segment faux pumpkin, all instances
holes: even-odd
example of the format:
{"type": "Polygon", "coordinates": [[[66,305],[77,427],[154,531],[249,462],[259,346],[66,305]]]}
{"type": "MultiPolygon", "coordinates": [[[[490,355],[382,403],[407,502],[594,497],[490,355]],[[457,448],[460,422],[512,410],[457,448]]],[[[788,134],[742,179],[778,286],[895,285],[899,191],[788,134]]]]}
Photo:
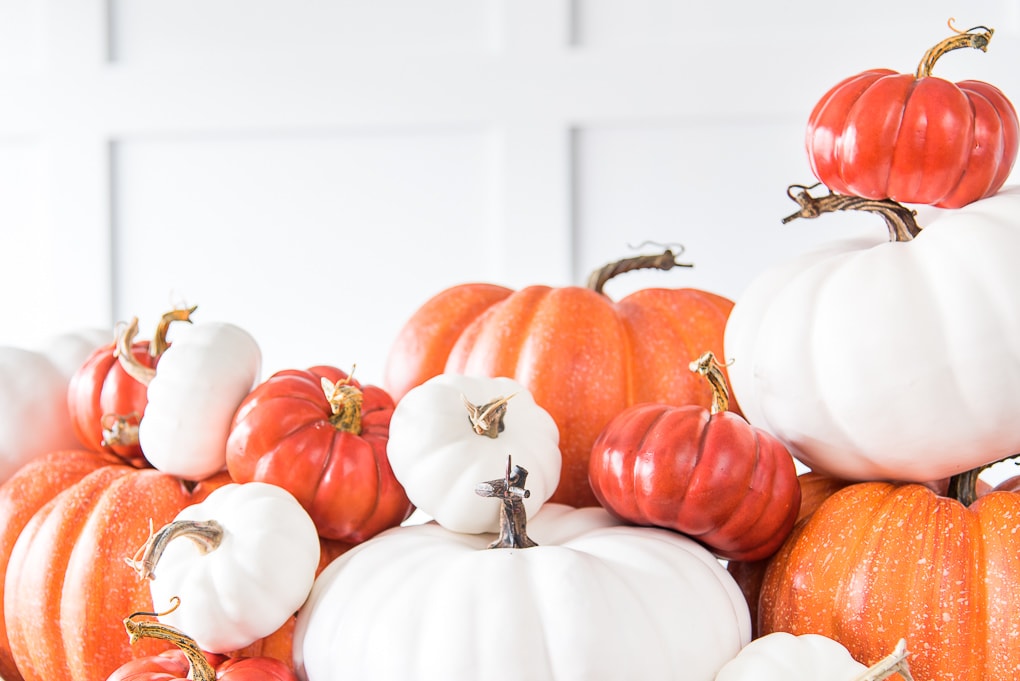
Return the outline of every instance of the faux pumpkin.
{"type": "Polygon", "coordinates": [[[710,349],[722,358],[722,333],[733,302],[721,296],[696,289],[645,288],[614,302],[601,289],[612,276],[641,267],[673,268],[679,263],[669,250],[660,256],[642,256],[611,264],[593,274],[588,286],[555,287],[536,285],[516,290],[489,284],[463,284],[442,291],[419,308],[401,329],[388,356],[384,384],[397,402],[412,388],[441,373],[513,378],[530,390],[536,402],[552,416],[560,431],[559,443],[563,460],[559,486],[550,500],[573,506],[597,505],[588,482],[588,461],[594,441],[610,419],[630,404],[647,401],[708,406],[711,402],[711,389],[683,369],[696,356],[691,348],[710,349]]]}
{"type": "Polygon", "coordinates": [[[81,329],[52,336],[35,347],[0,346],[0,429],[0,482],[5,481],[32,458],[51,451],[81,446],[71,425],[67,404],[67,394],[72,375],[91,353],[108,342],[110,333],[96,329],[81,329]]]}
{"type": "Polygon", "coordinates": [[[123,350],[117,355],[126,370],[147,386],[145,417],[141,419],[138,432],[139,443],[146,460],[158,470],[188,480],[201,480],[226,468],[226,444],[234,412],[258,381],[261,368],[261,351],[253,337],[241,327],[225,322],[208,322],[179,328],[173,343],[163,352],[156,370],[138,365],[127,347],[137,332],[137,319],[133,319],[122,339],[123,350]]]}
{"type": "Polygon", "coordinates": [[[414,509],[392,471],[386,452],[394,406],[392,398],[380,387],[362,384],[337,367],[314,366],[306,370],[285,370],[275,373],[244,398],[233,417],[226,446],[226,464],[232,478],[238,482],[262,481],[279,485],[294,495],[311,516],[320,536],[357,543],[405,520],[414,509]]]}
{"type": "Polygon", "coordinates": [[[558,485],[561,467],[558,429],[551,416],[535,402],[530,392],[521,384],[510,378],[441,374],[410,390],[398,404],[391,422],[388,456],[393,471],[416,507],[439,524],[452,531],[476,533],[498,531],[500,514],[497,506],[474,493],[474,483],[502,465],[509,453],[517,464],[529,471],[529,497],[523,501],[526,512],[531,516],[548,500],[558,485]]]}
{"type": "MultiPolygon", "coordinates": [[[[135,618],[146,616],[161,616],[161,613],[136,612],[125,618],[124,623],[131,643],[147,639],[168,641],[176,646],[159,654],[134,659],[123,664],[108,677],[106,681],[214,681],[218,679],[226,681],[297,681],[297,677],[286,663],[278,659],[266,657],[249,657],[235,658],[204,652],[194,639],[176,628],[157,622],[141,621],[135,618]]],[[[181,602],[176,599],[174,608],[181,602]]]]}
{"type": "Polygon", "coordinates": [[[829,244],[766,270],[746,288],[730,315],[725,334],[731,387],[749,423],[774,434],[811,470],[849,480],[885,479],[924,482],[939,480],[1020,451],[1016,415],[1020,410],[1020,308],[1011,292],[1020,291],[1020,187],[1012,187],[957,210],[926,209],[929,219],[916,222],[913,212],[900,204],[792,187],[790,193],[802,208],[788,219],[816,216],[840,209],[872,210],[886,219],[893,239],[869,238],[829,244]]]}
{"type": "Polygon", "coordinates": [[[911,678],[905,641],[901,641],[888,656],[869,668],[853,659],[845,647],[830,638],[814,634],[795,635],[785,632],[775,632],[751,641],[735,658],[726,664],[714,681],[815,681],[821,679],[828,681],[879,681],[899,672],[906,680],[911,678]]]}
{"type": "Polygon", "coordinates": [[[506,475],[478,486],[481,493],[493,495],[504,511],[500,535],[454,533],[434,523],[393,528],[349,550],[321,573],[306,604],[299,613],[295,639],[295,662],[300,675],[308,681],[411,678],[450,681],[485,679],[616,680],[627,678],[707,681],[750,640],[748,614],[739,590],[712,555],[689,538],[663,529],[619,526],[604,509],[547,504],[528,522],[520,502],[526,495],[526,471],[508,465],[506,475]]]}
{"type": "Polygon", "coordinates": [[[773,554],[790,533],[799,510],[801,498],[794,460],[785,447],[769,434],[748,424],[744,418],[727,410],[729,397],[721,365],[710,351],[690,364],[690,368],[711,383],[715,396],[711,410],[695,405],[675,406],[653,403],[638,404],[624,410],[607,425],[593,446],[589,472],[592,489],[602,505],[619,518],[637,524],[670,528],[695,538],[722,558],[737,560],[757,560],[773,554]]]}
{"type": "Polygon", "coordinates": [[[1011,102],[996,86],[980,81],[971,80],[954,83],[931,75],[935,62],[948,51],[961,48],[986,49],[994,31],[982,26],[966,31],[958,31],[926,52],[915,74],[903,74],[887,69],[872,69],[841,81],[822,97],[809,116],[806,139],[809,162],[816,177],[833,191],[874,199],[891,198],[900,202],[929,204],[955,209],[996,192],[1004,185],[1017,156],[1019,134],[1017,114],[1011,102]]]}
{"type": "Polygon", "coordinates": [[[794,533],[770,562],[763,581],[758,614],[761,634],[784,630],[795,634],[816,633],[833,638],[846,646],[855,659],[870,665],[903,638],[912,652],[910,666],[917,681],[1013,681],[1020,666],[1020,647],[1016,642],[1017,622],[1020,618],[1020,592],[1015,588],[1020,578],[1020,493],[993,491],[975,500],[974,475],[954,478],[949,498],[919,484],[867,482],[850,485],[830,495],[794,533]]]}
{"type": "Polygon", "coordinates": [[[153,604],[167,603],[178,597],[184,604],[161,616],[160,621],[187,632],[203,650],[223,654],[249,645],[279,629],[306,599],[311,588],[320,557],[319,537],[308,513],[292,495],[282,488],[262,481],[221,486],[201,502],[184,507],[173,520],[150,536],[131,563],[141,577],[149,580],[153,604]]]}
{"type": "Polygon", "coordinates": [[[138,425],[145,411],[147,386],[128,374],[118,360],[118,352],[126,350],[131,352],[136,364],[152,369],[168,346],[167,335],[171,324],[176,321],[190,322],[193,307],[173,310],[163,315],[152,340],[140,340],[118,346],[116,340],[95,349],[74,373],[67,390],[67,401],[72,425],[81,445],[97,451],[110,451],[124,459],[141,465],[145,465],[138,439],[138,425]]]}
{"type": "Polygon", "coordinates": [[[0,564],[5,571],[3,583],[3,618],[4,640],[0,641],[0,661],[6,681],[53,681],[90,681],[105,677],[132,655],[152,655],[167,646],[156,643],[146,643],[131,651],[111,611],[129,612],[150,600],[148,584],[138,580],[126,561],[149,534],[149,520],[159,525],[169,522],[183,508],[204,498],[213,489],[230,481],[225,473],[188,488],[178,479],[151,469],[138,469],[109,454],[85,451],[46,454],[28,463],[0,488],[0,564]]]}

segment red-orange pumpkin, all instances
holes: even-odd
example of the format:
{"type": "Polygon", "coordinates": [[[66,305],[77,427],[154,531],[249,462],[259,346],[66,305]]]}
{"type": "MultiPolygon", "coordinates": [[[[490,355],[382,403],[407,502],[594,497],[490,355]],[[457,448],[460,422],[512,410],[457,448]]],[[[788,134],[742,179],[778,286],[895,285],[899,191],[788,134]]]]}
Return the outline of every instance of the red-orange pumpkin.
{"type": "Polygon", "coordinates": [[[967,506],[953,498],[941,496],[923,485],[866,482],[846,486],[826,499],[771,560],[763,581],[758,612],[760,635],[776,631],[823,634],[844,644],[856,659],[868,665],[878,660],[903,637],[911,654],[910,668],[917,681],[1015,681],[1020,665],[1020,647],[1017,640],[1020,599],[1020,493],[990,492],[967,506]]]}
{"type": "Polygon", "coordinates": [[[625,408],[638,402],[709,406],[712,402],[712,389],[686,368],[705,349],[723,358],[723,332],[733,302],[717,294],[695,289],[644,288],[614,302],[600,288],[611,274],[642,266],[668,269],[678,264],[669,250],[652,265],[648,256],[613,264],[593,274],[589,287],[530,286],[516,291],[491,284],[464,284],[442,291],[416,311],[401,330],[391,350],[384,379],[387,391],[398,401],[410,389],[443,372],[512,378],[525,385],[558,425],[563,462],[560,483],[550,501],[575,506],[598,505],[588,481],[588,462],[594,441],[608,422],[625,408]]]}
{"type": "Polygon", "coordinates": [[[125,560],[132,556],[150,533],[150,519],[156,528],[172,520],[183,507],[202,500],[211,490],[230,481],[226,472],[189,488],[178,479],[151,469],[136,469],[114,456],[95,452],[75,451],[45,454],[26,465],[0,487],[0,571],[4,572],[0,657],[3,677],[8,681],[52,681],[89,681],[105,677],[130,657],[155,654],[169,645],[161,642],[140,644],[132,651],[119,619],[109,613],[128,612],[152,605],[147,582],[139,580],[125,560]]]}

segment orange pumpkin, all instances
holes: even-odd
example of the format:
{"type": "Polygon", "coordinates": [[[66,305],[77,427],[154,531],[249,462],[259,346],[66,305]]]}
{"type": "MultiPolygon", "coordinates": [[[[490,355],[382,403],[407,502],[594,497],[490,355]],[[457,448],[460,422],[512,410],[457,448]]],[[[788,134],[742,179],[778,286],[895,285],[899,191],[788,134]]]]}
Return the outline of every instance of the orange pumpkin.
{"type": "MultiPolygon", "coordinates": [[[[918,484],[866,482],[846,486],[826,499],[771,560],[762,583],[758,614],[760,635],[781,631],[824,634],[846,646],[856,660],[872,665],[903,637],[912,653],[911,670],[917,681],[1014,681],[1020,668],[1020,647],[1017,643],[1017,623],[1020,613],[1020,493],[992,491],[968,505],[918,484]]],[[[972,480],[969,493],[960,496],[968,500],[976,496],[972,480]]]]}
{"type": "Polygon", "coordinates": [[[611,419],[627,407],[639,402],[711,406],[712,388],[686,368],[706,349],[723,358],[723,333],[733,302],[719,295],[695,289],[650,288],[639,290],[615,302],[602,292],[603,283],[616,274],[647,266],[667,270],[678,264],[670,250],[659,256],[641,256],[609,265],[593,274],[588,287],[534,285],[516,291],[491,284],[464,284],[442,291],[417,310],[401,330],[389,354],[384,381],[387,390],[397,401],[412,388],[443,372],[512,378],[525,385],[558,425],[563,462],[559,486],[550,501],[575,506],[599,505],[588,483],[588,462],[595,439],[611,419]]]}
{"type": "Polygon", "coordinates": [[[172,520],[183,507],[201,500],[213,489],[230,481],[225,472],[190,488],[175,477],[150,469],[138,469],[113,456],[96,452],[66,451],[43,455],[24,466],[0,488],[0,571],[4,571],[3,610],[0,643],[0,672],[7,681],[41,681],[45,680],[88,681],[106,677],[129,657],[155,654],[170,644],[159,642],[130,647],[118,617],[111,617],[110,612],[129,612],[152,604],[147,582],[139,580],[126,561],[150,533],[150,519],[156,528],[172,520]]]}

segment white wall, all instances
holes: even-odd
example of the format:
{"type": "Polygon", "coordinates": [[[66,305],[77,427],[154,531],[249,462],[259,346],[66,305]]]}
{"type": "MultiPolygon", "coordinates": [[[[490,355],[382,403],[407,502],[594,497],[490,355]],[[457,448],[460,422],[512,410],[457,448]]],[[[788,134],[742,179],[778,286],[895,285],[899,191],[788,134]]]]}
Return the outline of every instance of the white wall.
{"type": "Polygon", "coordinates": [[[358,376],[369,383],[380,379],[386,351],[399,326],[427,297],[455,283],[481,279],[511,286],[583,284],[588,272],[647,240],[682,243],[695,269],[630,275],[607,289],[615,297],[642,285],[694,286],[737,298],[755,273],[811,243],[874,225],[850,217],[782,226],[778,221],[792,210],[785,186],[811,180],[802,144],[805,119],[818,96],[843,77],[879,65],[911,72],[927,47],[945,36],[950,15],[962,29],[982,23],[997,29],[988,54],[957,52],[938,63],[936,76],[988,80],[1020,102],[1020,0],[878,2],[704,2],[657,0],[0,0],[0,292],[4,299],[0,344],[30,345],[49,333],[140,316],[144,333],[175,303],[199,304],[198,320],[226,319],[251,329],[265,350],[265,372],[314,364],[358,365],[358,376]]]}

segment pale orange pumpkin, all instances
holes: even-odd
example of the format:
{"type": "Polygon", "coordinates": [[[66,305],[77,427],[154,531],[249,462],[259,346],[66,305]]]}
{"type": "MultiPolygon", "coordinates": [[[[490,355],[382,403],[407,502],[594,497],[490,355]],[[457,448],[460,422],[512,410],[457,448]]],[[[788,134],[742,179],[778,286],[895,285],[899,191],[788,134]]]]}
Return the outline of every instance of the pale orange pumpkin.
{"type": "Polygon", "coordinates": [[[549,501],[575,506],[599,505],[588,482],[588,463],[593,443],[607,423],[625,408],[639,402],[711,406],[712,388],[688,370],[688,364],[708,349],[722,359],[723,333],[733,302],[720,295],[696,289],[651,288],[639,290],[615,302],[602,292],[602,285],[615,274],[642,267],[673,268],[677,263],[671,251],[659,256],[643,256],[612,264],[594,273],[588,287],[533,285],[516,291],[491,284],[464,284],[442,291],[419,308],[402,328],[389,354],[384,384],[396,401],[412,388],[441,373],[513,378],[531,391],[537,404],[549,412],[559,429],[563,463],[559,485],[549,501]]]}

